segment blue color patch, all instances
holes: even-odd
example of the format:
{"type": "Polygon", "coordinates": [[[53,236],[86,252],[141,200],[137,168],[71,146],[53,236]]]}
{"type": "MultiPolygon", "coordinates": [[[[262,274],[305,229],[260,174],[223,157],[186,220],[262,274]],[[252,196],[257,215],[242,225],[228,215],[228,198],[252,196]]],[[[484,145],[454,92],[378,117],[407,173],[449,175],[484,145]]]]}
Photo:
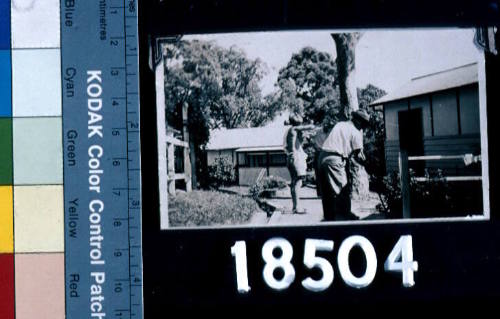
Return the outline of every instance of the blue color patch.
{"type": "Polygon", "coordinates": [[[11,27],[10,18],[10,0],[0,0],[0,50],[5,49],[10,49],[10,25],[11,27]]]}
{"type": "MultiPolygon", "coordinates": [[[[11,63],[10,50],[0,50],[0,117],[11,117],[12,112],[11,101],[11,63]]],[[[1,1],[5,0],[0,0],[1,1]]]]}

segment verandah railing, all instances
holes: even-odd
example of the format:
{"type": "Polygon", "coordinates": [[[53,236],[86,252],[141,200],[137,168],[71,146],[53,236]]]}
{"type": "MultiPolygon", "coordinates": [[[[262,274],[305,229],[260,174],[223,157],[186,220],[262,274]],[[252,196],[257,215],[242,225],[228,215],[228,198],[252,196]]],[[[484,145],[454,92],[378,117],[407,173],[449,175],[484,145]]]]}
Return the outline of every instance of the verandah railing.
{"type": "MultiPolygon", "coordinates": [[[[403,215],[403,219],[411,218],[410,205],[410,180],[409,161],[429,161],[452,160],[462,160],[466,166],[481,161],[481,155],[466,154],[458,155],[435,155],[413,156],[408,156],[408,152],[402,149],[399,153],[399,167],[401,188],[403,215]]],[[[449,182],[482,181],[482,176],[446,176],[440,179],[449,182]]],[[[415,177],[414,180],[418,182],[425,182],[433,179],[426,177],[415,177]]]]}

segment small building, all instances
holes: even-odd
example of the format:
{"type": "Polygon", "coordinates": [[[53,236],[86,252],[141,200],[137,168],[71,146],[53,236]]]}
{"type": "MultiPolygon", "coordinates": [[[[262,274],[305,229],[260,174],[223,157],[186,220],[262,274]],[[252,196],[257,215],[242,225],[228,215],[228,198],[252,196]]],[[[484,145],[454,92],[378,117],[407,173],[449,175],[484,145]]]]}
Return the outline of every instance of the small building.
{"type": "Polygon", "coordinates": [[[209,141],[206,146],[207,158],[207,164],[210,165],[219,157],[224,157],[231,162],[234,166],[237,177],[238,184],[247,186],[252,185],[256,182],[259,176],[278,176],[290,181],[290,176],[286,164],[286,156],[284,150],[284,135],[290,126],[278,125],[270,125],[268,126],[247,128],[225,129],[219,129],[211,131],[209,141]]]}
{"type": "MultiPolygon", "coordinates": [[[[398,158],[400,150],[406,150],[409,156],[432,155],[446,155],[481,154],[480,123],[478,76],[478,66],[476,62],[451,69],[413,78],[410,82],[372,103],[373,107],[383,108],[385,129],[385,151],[386,171],[398,171],[398,158]]],[[[441,168],[446,175],[480,175],[480,167],[475,165],[466,168],[462,160],[440,160],[438,161],[420,161],[411,163],[410,168],[434,168],[441,168]]]]}

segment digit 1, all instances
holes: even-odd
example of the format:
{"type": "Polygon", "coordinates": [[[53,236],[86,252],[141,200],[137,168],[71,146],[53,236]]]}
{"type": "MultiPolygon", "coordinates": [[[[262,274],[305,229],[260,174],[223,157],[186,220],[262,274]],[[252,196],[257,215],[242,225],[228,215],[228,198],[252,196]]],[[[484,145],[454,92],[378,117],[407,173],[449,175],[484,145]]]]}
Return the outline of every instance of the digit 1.
{"type": "Polygon", "coordinates": [[[235,257],[236,272],[237,278],[237,290],[241,293],[245,293],[249,292],[251,288],[248,284],[247,264],[246,247],[246,241],[237,241],[231,248],[231,253],[233,257],[235,257]]]}

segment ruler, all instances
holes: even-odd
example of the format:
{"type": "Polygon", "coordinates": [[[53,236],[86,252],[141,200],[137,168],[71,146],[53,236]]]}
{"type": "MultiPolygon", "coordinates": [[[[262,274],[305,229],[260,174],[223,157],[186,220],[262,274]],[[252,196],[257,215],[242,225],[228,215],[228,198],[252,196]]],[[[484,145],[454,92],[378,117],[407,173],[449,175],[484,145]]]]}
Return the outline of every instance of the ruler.
{"type": "Polygon", "coordinates": [[[66,318],[143,318],[142,285],[140,155],[138,69],[137,0],[89,0],[85,1],[61,1],[61,53],[64,171],[65,247],[66,318]]]}

